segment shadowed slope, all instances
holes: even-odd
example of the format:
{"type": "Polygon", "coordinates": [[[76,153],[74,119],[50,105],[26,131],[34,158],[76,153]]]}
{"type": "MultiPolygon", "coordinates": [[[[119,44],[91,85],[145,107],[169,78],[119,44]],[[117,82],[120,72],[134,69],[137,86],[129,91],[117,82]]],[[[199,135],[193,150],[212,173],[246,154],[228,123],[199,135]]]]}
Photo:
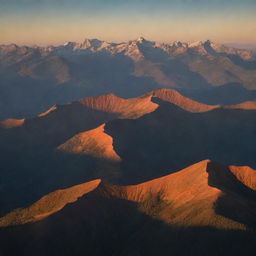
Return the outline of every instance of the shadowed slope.
{"type": "Polygon", "coordinates": [[[146,113],[151,112],[159,106],[151,101],[151,96],[132,99],[122,99],[113,95],[105,95],[105,96],[93,98],[88,98],[79,102],[75,102],[65,105],[59,105],[52,108],[42,115],[31,119],[27,119],[22,126],[14,129],[3,129],[0,134],[1,140],[0,150],[2,157],[1,167],[2,171],[2,178],[0,184],[2,191],[6,196],[1,198],[0,200],[4,206],[0,210],[0,214],[8,210],[21,206],[24,202],[30,203],[47,192],[63,187],[71,186],[80,182],[98,178],[105,178],[110,180],[114,177],[120,176],[120,171],[117,163],[120,159],[112,149],[112,140],[110,136],[100,131],[100,128],[83,136],[82,133],[96,128],[108,121],[118,118],[136,118],[146,113]],[[89,152],[89,154],[79,154],[81,155],[70,154],[56,150],[56,148],[74,137],[71,143],[80,143],[83,152],[89,152]],[[23,191],[17,194],[13,191],[23,191]],[[101,141],[98,136],[101,135],[101,141]],[[31,181],[32,185],[28,185],[31,181]],[[100,158],[103,156],[107,158],[100,158]]]}
{"type": "MultiPolygon", "coordinates": [[[[176,173],[140,184],[129,186],[118,186],[99,181],[94,181],[51,193],[27,208],[17,210],[0,219],[2,224],[13,225],[24,223],[28,224],[0,229],[0,252],[5,256],[24,255],[32,255],[36,253],[41,256],[50,255],[124,255],[138,255],[147,256],[172,254],[179,255],[226,255],[230,253],[234,255],[251,255],[254,250],[255,234],[249,230],[254,227],[255,213],[255,193],[233,176],[230,167],[224,167],[209,160],[205,160],[176,173]],[[48,213],[53,209],[59,211],[41,220],[36,216],[48,213]],[[252,194],[249,198],[245,197],[245,193],[252,194]],[[61,210],[65,203],[69,203],[61,210]]],[[[243,175],[244,168],[240,169],[239,174],[243,175]]],[[[253,176],[253,169],[250,173],[245,176],[253,176]]]]}
{"type": "Polygon", "coordinates": [[[173,174],[136,185],[124,186],[113,185],[97,180],[54,192],[44,197],[28,208],[18,209],[5,216],[0,219],[0,226],[5,226],[21,224],[37,221],[59,211],[67,204],[71,202],[75,202],[78,198],[93,190],[92,196],[112,197],[137,203],[142,204],[140,209],[149,215],[155,210],[154,217],[161,219],[168,223],[185,226],[211,226],[219,228],[232,229],[247,229],[243,223],[244,217],[243,215],[247,216],[247,224],[254,227],[253,213],[256,209],[255,201],[256,195],[246,184],[255,176],[255,170],[244,173],[244,168],[236,167],[225,167],[208,160],[204,160],[173,174]],[[218,212],[218,201],[223,197],[228,198],[228,203],[222,205],[222,209],[218,212]],[[230,218],[229,213],[232,209],[237,209],[230,218]],[[160,202],[161,207],[151,210],[150,207],[158,207],[160,202]],[[232,174],[236,168],[236,177],[232,174]],[[233,217],[241,221],[232,221],[233,217]],[[240,177],[247,177],[246,181],[240,177]],[[245,202],[252,202],[246,206],[245,202]]]}
{"type": "MultiPolygon", "coordinates": [[[[213,162],[209,160],[204,160],[175,173],[137,185],[127,186],[116,186],[104,183],[96,190],[100,193],[106,196],[112,196],[142,204],[141,209],[148,214],[154,213],[154,216],[168,223],[183,226],[211,226],[216,228],[233,229],[247,229],[249,226],[255,228],[256,221],[255,217],[256,209],[256,205],[254,202],[256,198],[256,194],[250,188],[250,184],[247,188],[248,181],[237,178],[233,174],[234,167],[226,167],[213,162]]],[[[256,171],[251,169],[250,173],[245,174],[243,168],[235,167],[238,170],[237,175],[241,177],[247,177],[247,180],[255,179],[256,171]]]]}
{"type": "Polygon", "coordinates": [[[200,91],[196,90],[197,91],[183,90],[179,90],[183,95],[203,103],[213,105],[217,104],[226,105],[234,105],[242,103],[248,101],[256,101],[256,92],[255,90],[251,91],[243,87],[241,83],[237,82],[238,83],[233,83],[231,82],[219,87],[216,87],[200,91]]]}
{"type": "Polygon", "coordinates": [[[230,171],[231,171],[236,178],[245,185],[255,191],[256,189],[256,171],[253,169],[247,166],[229,166],[230,171]]]}
{"type": "Polygon", "coordinates": [[[151,95],[164,101],[169,102],[176,105],[185,110],[190,112],[197,113],[210,111],[219,108],[234,109],[255,110],[256,108],[256,102],[252,101],[248,101],[240,103],[241,104],[232,105],[228,105],[224,106],[220,105],[207,105],[184,96],[175,90],[171,89],[160,89],[151,92],[145,95],[151,95]]]}
{"type": "Polygon", "coordinates": [[[5,226],[23,224],[30,222],[38,221],[42,219],[59,211],[68,204],[76,201],[79,197],[83,196],[96,188],[102,180],[95,180],[90,182],[79,185],[77,185],[67,189],[59,190],[53,192],[43,197],[38,201],[26,208],[21,208],[17,209],[4,217],[5,218],[0,218],[0,226],[5,226]]]}
{"type": "Polygon", "coordinates": [[[245,168],[236,167],[234,172],[234,167],[227,167],[214,162],[208,164],[207,172],[209,173],[209,185],[215,187],[219,189],[223,192],[218,198],[215,203],[215,209],[216,213],[223,216],[234,220],[239,223],[243,223],[249,227],[255,230],[256,228],[256,200],[256,194],[254,190],[250,186],[250,181],[255,178],[255,170],[250,169],[250,172],[245,173],[245,168]],[[249,187],[247,185],[249,181],[249,187]]]}
{"type": "Polygon", "coordinates": [[[55,107],[42,116],[26,120],[22,126],[11,129],[1,129],[1,142],[0,151],[2,156],[1,167],[2,180],[0,187],[5,196],[0,199],[2,203],[1,214],[21,206],[25,203],[29,204],[48,192],[61,188],[71,186],[80,182],[100,178],[120,184],[133,184],[155,178],[178,170],[203,159],[210,158],[225,164],[238,164],[256,166],[255,159],[255,110],[248,110],[217,108],[210,111],[205,106],[190,100],[170,90],[164,89],[155,92],[156,96],[148,95],[133,99],[124,99],[111,95],[85,99],[81,101],[55,107]],[[65,151],[55,150],[61,145],[65,145],[65,151]],[[95,128],[105,123],[104,131],[95,128]],[[207,111],[205,112],[193,113],[189,111],[207,111]],[[116,161],[119,157],[123,161],[116,161]]]}
{"type": "MultiPolygon", "coordinates": [[[[256,127],[255,114],[255,110],[246,110],[218,108],[210,111],[199,113],[192,113],[185,111],[177,106],[168,102],[164,102],[156,98],[152,99],[160,105],[157,110],[136,120],[115,120],[106,124],[105,130],[113,139],[115,151],[123,159],[123,168],[128,172],[136,177],[138,182],[146,180],[157,176],[150,176],[158,170],[163,176],[163,170],[177,170],[191,164],[195,161],[199,161],[203,159],[210,158],[226,164],[234,164],[256,166],[255,157],[256,127]],[[143,172],[140,170],[147,170],[147,173],[143,172]]],[[[123,182],[131,183],[128,177],[124,177],[123,182]]]]}
{"type": "Polygon", "coordinates": [[[143,115],[153,111],[159,106],[151,101],[151,96],[129,99],[123,99],[111,94],[93,98],[87,98],[83,100],[65,105],[54,106],[47,111],[34,118],[25,120],[23,125],[20,130],[14,131],[17,133],[23,133],[24,140],[24,144],[28,143],[34,145],[38,144],[38,146],[57,146],[78,133],[93,129],[106,122],[114,119],[123,118],[138,118],[143,115]]]}
{"type": "Polygon", "coordinates": [[[149,93],[148,94],[161,99],[161,100],[169,102],[174,104],[187,111],[192,112],[204,112],[212,110],[221,106],[219,105],[207,105],[193,100],[186,97],[182,95],[176,91],[171,89],[160,89],[149,93]]]}

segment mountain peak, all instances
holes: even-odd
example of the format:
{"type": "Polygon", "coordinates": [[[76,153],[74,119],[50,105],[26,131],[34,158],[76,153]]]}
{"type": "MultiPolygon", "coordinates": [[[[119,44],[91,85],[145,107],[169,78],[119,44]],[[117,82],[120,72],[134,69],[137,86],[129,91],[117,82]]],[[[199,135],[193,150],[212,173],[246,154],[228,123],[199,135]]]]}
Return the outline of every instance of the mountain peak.
{"type": "Polygon", "coordinates": [[[201,41],[194,41],[196,42],[189,43],[189,48],[194,48],[195,47],[202,46],[204,43],[201,41]]]}
{"type": "Polygon", "coordinates": [[[100,48],[104,41],[99,40],[94,38],[95,39],[91,39],[85,38],[84,42],[80,45],[80,48],[93,48],[95,49],[100,48]]]}
{"type": "Polygon", "coordinates": [[[141,43],[147,41],[144,37],[140,36],[140,37],[136,39],[136,41],[141,43]]]}
{"type": "Polygon", "coordinates": [[[211,47],[211,46],[216,44],[214,43],[210,40],[209,39],[205,41],[196,41],[188,44],[189,48],[205,47],[211,47]]]}
{"type": "Polygon", "coordinates": [[[62,45],[66,48],[74,48],[76,44],[75,42],[68,41],[69,42],[66,42],[62,45]]]}
{"type": "Polygon", "coordinates": [[[204,45],[211,45],[212,43],[212,41],[208,39],[208,41],[207,39],[204,43],[204,45]]]}
{"type": "Polygon", "coordinates": [[[58,147],[58,150],[72,154],[88,155],[100,159],[105,159],[114,162],[120,162],[121,158],[119,156],[115,151],[113,147],[113,138],[104,131],[105,124],[104,124],[94,129],[77,134],[63,144],[58,147]]]}
{"type": "Polygon", "coordinates": [[[183,47],[187,46],[187,44],[180,41],[174,41],[173,44],[173,46],[178,47],[183,47]]]}
{"type": "Polygon", "coordinates": [[[150,44],[154,43],[150,41],[141,36],[136,39],[129,42],[131,42],[135,44],[150,44]]]}

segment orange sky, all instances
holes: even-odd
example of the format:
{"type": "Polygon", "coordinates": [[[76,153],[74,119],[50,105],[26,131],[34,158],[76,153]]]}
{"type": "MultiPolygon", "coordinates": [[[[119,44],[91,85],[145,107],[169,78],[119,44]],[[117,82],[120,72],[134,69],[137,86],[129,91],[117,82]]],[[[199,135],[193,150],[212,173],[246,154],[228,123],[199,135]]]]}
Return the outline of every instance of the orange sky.
{"type": "Polygon", "coordinates": [[[165,0],[153,1],[133,0],[127,1],[119,0],[118,3],[113,0],[106,1],[100,0],[91,1],[87,0],[82,1],[80,0],[69,1],[65,0],[44,0],[40,1],[30,0],[16,0],[10,1],[0,0],[0,4],[3,2],[0,9],[0,44],[6,44],[10,43],[47,45],[52,44],[62,44],[67,41],[82,41],[85,37],[102,39],[115,42],[125,41],[142,36],[150,40],[162,41],[169,42],[177,40],[186,41],[210,40],[224,43],[256,44],[256,1],[248,0],[241,1],[233,0],[214,0],[210,1],[202,0],[175,0],[169,1],[165,0]]]}

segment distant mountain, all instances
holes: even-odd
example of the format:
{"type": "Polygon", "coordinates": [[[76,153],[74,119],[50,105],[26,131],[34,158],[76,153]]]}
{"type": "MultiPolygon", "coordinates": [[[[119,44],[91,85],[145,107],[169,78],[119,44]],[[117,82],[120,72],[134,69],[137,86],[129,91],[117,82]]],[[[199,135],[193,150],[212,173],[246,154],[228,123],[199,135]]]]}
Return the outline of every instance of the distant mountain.
{"type": "Polygon", "coordinates": [[[18,255],[52,255],[164,255],[168,254],[183,255],[251,255],[254,250],[256,221],[255,217],[256,205],[255,180],[256,171],[248,167],[223,166],[210,160],[204,160],[175,173],[136,185],[124,186],[113,185],[101,180],[96,180],[62,190],[55,191],[45,196],[30,206],[13,211],[0,219],[0,252],[5,256],[18,255]]]}
{"type": "Polygon", "coordinates": [[[0,123],[0,134],[1,172],[0,191],[6,196],[0,198],[1,210],[0,215],[12,209],[29,204],[44,195],[58,189],[72,186],[82,182],[99,179],[118,184],[132,184],[156,178],[178,170],[203,159],[209,158],[224,164],[248,165],[256,168],[255,154],[256,128],[255,114],[256,108],[255,102],[245,102],[241,104],[227,106],[202,104],[186,97],[171,89],[159,89],[136,98],[124,99],[112,94],[87,98],[64,105],[55,105],[45,112],[33,118],[22,120],[7,120],[0,123]]]}
{"type": "Polygon", "coordinates": [[[200,102],[212,105],[220,104],[222,105],[226,105],[239,104],[246,101],[255,101],[256,93],[255,89],[251,91],[244,88],[241,84],[237,83],[231,83],[218,87],[213,87],[203,91],[197,90],[196,91],[182,90],[182,94],[200,102]]]}
{"type": "Polygon", "coordinates": [[[94,39],[85,39],[83,43],[68,42],[63,45],[57,46],[38,47],[18,46],[14,44],[0,46],[0,119],[31,117],[45,111],[53,105],[66,103],[86,97],[112,93],[122,97],[135,97],[153,90],[161,88],[171,88],[207,104],[235,104],[250,100],[255,101],[256,79],[256,57],[253,51],[237,49],[214,43],[210,41],[190,43],[176,42],[170,44],[151,42],[141,37],[135,40],[121,43],[110,43],[94,39]],[[243,94],[234,92],[230,84],[236,84],[242,88],[243,94]],[[236,94],[232,99],[230,94],[236,94]],[[223,86],[226,90],[220,90],[223,86]]]}

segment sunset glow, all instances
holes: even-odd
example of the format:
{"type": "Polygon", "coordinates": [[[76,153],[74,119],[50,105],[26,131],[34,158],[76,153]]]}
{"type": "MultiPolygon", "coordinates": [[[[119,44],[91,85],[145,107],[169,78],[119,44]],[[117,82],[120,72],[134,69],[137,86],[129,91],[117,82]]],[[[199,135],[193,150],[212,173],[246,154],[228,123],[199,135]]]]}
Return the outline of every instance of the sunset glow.
{"type": "Polygon", "coordinates": [[[76,0],[72,1],[64,0],[59,1],[55,0],[8,0],[0,0],[0,44],[16,43],[19,44],[37,44],[41,45],[56,44],[61,44],[67,41],[82,41],[85,37],[92,38],[97,38],[115,42],[125,41],[139,36],[143,36],[151,40],[170,42],[175,40],[188,41],[193,41],[210,39],[217,42],[227,43],[256,44],[256,19],[255,15],[256,7],[256,1],[250,0],[239,1],[237,0],[215,0],[211,1],[201,0],[161,0],[157,1],[153,0],[132,0],[128,1],[100,0],[93,1],[89,0],[76,0]]]}

